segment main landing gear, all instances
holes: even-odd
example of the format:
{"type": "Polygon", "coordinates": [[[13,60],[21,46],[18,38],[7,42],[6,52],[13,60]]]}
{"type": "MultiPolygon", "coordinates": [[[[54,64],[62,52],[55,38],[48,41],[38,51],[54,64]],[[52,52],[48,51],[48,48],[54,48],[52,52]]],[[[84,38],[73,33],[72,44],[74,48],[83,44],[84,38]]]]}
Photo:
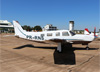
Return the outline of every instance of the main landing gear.
{"type": "Polygon", "coordinates": [[[61,53],[66,50],[72,50],[72,44],[68,43],[58,43],[57,50],[57,52],[61,53]]]}
{"type": "Polygon", "coordinates": [[[57,52],[61,53],[62,52],[61,43],[58,43],[57,50],[57,52]]]}

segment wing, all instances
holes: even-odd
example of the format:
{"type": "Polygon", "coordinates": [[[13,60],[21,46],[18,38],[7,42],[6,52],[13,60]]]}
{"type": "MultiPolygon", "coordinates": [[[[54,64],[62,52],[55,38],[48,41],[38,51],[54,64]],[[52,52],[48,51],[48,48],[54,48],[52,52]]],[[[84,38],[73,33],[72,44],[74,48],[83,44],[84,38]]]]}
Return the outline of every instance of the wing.
{"type": "Polygon", "coordinates": [[[72,43],[74,42],[64,39],[53,38],[53,39],[46,40],[46,41],[58,43],[72,43]]]}

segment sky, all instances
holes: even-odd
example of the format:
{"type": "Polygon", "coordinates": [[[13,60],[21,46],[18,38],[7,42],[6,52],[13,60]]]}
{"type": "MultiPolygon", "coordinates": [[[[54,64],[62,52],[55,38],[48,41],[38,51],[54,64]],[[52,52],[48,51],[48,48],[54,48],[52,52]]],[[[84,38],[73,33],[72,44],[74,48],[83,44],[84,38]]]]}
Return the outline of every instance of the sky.
{"type": "Polygon", "coordinates": [[[37,25],[41,25],[39,26],[43,27],[47,24],[53,24],[53,25],[58,27],[58,29],[68,29],[69,27],[69,21],[73,21],[75,22],[74,29],[77,30],[85,30],[83,29],[87,28],[91,31],[93,31],[95,26],[98,29],[96,30],[100,29],[100,24],[99,19],[100,13],[99,15],[100,9],[99,10],[100,2],[99,0],[0,0],[0,20],[7,20],[11,22],[14,20],[15,20],[19,21],[21,25],[28,25],[33,27],[37,25]]]}

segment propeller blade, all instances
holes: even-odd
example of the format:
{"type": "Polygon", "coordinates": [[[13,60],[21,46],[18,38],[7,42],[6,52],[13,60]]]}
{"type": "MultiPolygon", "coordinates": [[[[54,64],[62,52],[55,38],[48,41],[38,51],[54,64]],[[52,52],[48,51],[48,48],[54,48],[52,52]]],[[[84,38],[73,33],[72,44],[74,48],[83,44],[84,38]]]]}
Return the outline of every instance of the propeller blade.
{"type": "Polygon", "coordinates": [[[96,27],[94,27],[94,36],[96,36],[96,27]]]}

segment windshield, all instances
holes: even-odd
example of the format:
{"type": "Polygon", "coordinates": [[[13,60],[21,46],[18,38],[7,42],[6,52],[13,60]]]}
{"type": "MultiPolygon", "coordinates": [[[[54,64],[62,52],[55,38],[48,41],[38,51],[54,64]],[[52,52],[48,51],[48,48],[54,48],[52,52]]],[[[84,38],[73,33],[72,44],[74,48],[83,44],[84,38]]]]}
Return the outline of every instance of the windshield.
{"type": "Polygon", "coordinates": [[[62,32],[62,36],[69,36],[68,32],[62,32]]]}
{"type": "Polygon", "coordinates": [[[75,33],[71,31],[70,32],[72,36],[76,34],[75,33]]]}

